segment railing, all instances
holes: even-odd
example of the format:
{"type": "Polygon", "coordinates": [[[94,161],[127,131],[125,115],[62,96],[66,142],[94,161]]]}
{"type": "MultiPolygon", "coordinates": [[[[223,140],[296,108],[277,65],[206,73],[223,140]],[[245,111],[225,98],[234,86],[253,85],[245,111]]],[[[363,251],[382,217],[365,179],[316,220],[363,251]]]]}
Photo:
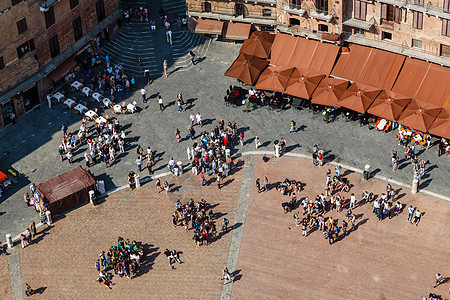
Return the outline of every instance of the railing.
{"type": "Polygon", "coordinates": [[[387,20],[385,19],[381,19],[380,22],[380,26],[386,28],[390,29],[394,29],[394,21],[387,20]]]}
{"type": "Polygon", "coordinates": [[[287,1],[283,1],[282,4],[282,9],[292,13],[298,13],[298,12],[302,13],[307,12],[310,16],[314,16],[318,17],[323,16],[328,18],[326,19],[329,19],[333,18],[336,14],[333,8],[329,10],[323,10],[317,9],[315,5],[311,3],[306,2],[306,1],[299,5],[297,4],[293,4],[287,1]]]}
{"type": "Polygon", "coordinates": [[[276,13],[272,10],[270,16],[265,15],[264,8],[257,10],[252,9],[252,10],[245,9],[242,11],[237,10],[233,7],[216,5],[214,2],[215,5],[211,5],[211,7],[206,7],[201,4],[190,4],[186,7],[188,12],[206,13],[223,14],[233,16],[240,16],[252,18],[252,17],[257,18],[276,19],[276,13]]]}
{"type": "Polygon", "coordinates": [[[291,3],[289,2],[283,1],[282,4],[282,9],[287,10],[296,11],[294,10],[301,11],[307,11],[309,8],[306,2],[304,2],[301,4],[300,5],[291,3]]]}
{"type": "Polygon", "coordinates": [[[450,17],[450,11],[449,9],[445,9],[442,7],[435,6],[431,4],[431,2],[426,3],[428,4],[424,4],[416,0],[405,0],[405,6],[409,8],[414,10],[415,8],[420,11],[430,14],[438,16],[443,16],[450,17]]]}

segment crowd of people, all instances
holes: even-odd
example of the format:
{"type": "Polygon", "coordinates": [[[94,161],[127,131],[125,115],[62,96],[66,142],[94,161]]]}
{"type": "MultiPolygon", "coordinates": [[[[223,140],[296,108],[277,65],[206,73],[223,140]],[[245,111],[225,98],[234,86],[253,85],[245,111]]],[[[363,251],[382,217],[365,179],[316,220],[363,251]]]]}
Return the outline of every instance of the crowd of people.
{"type": "Polygon", "coordinates": [[[131,241],[129,239],[125,240],[121,237],[118,237],[117,245],[111,246],[107,253],[103,251],[99,254],[99,259],[95,262],[95,267],[98,273],[98,277],[96,281],[103,285],[107,286],[111,289],[112,282],[111,281],[113,275],[107,271],[113,270],[115,275],[132,279],[135,277],[139,270],[139,266],[143,263],[144,249],[141,242],[131,241]]]}
{"type": "Polygon", "coordinates": [[[73,152],[85,143],[87,144],[88,148],[84,155],[85,164],[88,168],[95,164],[104,162],[106,167],[109,167],[116,159],[117,153],[125,153],[125,132],[121,130],[119,121],[115,118],[102,124],[96,124],[89,137],[90,130],[87,125],[87,120],[83,118],[80,128],[77,134],[69,132],[67,126],[63,123],[61,129],[63,134],[62,141],[58,149],[61,162],[66,158],[70,165],[73,163],[73,152]]]}
{"type": "Polygon", "coordinates": [[[176,202],[176,209],[172,216],[172,223],[174,228],[181,226],[184,227],[185,232],[193,231],[193,240],[198,247],[205,246],[214,241],[217,237],[217,230],[215,220],[215,215],[213,211],[212,206],[203,199],[197,202],[192,199],[188,202],[183,204],[178,199],[176,202]]]}

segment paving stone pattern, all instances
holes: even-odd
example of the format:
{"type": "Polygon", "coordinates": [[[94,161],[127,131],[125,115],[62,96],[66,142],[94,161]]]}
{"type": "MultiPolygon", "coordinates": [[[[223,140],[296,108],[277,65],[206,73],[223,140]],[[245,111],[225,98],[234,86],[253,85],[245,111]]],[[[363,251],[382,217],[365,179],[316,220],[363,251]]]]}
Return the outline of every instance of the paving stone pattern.
{"type": "MultiPolygon", "coordinates": [[[[365,164],[370,164],[374,173],[409,184],[412,180],[412,166],[401,160],[399,170],[393,174],[390,165],[390,150],[397,149],[401,158],[404,147],[398,146],[393,133],[381,133],[340,119],[328,124],[324,123],[321,116],[310,112],[291,109],[276,111],[265,108],[255,108],[249,113],[243,112],[243,107],[226,106],[223,99],[229,86],[236,84],[236,80],[222,75],[238,54],[240,45],[211,40],[192,33],[179,32],[173,27],[174,35],[187,37],[174,38],[174,46],[170,47],[165,40],[164,29],[160,28],[155,35],[145,41],[136,40],[135,30],[147,30],[146,26],[135,22],[120,29],[112,39],[111,44],[117,41],[116,48],[123,44],[120,37],[133,47],[149,48],[149,60],[154,58],[157,70],[152,70],[153,81],[145,87],[149,96],[148,102],[144,105],[137,90],[125,98],[126,102],[136,101],[140,110],[137,114],[116,116],[125,129],[129,143],[128,151],[119,157],[111,167],[106,169],[103,164],[90,167],[94,174],[104,181],[108,190],[126,184],[126,174],[131,170],[136,170],[136,155],[134,151],[138,144],[145,148],[149,146],[156,151],[156,175],[167,170],[166,165],[171,156],[187,164],[186,149],[193,142],[185,137],[180,144],[175,142],[174,132],[177,127],[186,136],[190,113],[201,112],[205,124],[203,128],[196,127],[197,136],[204,130],[212,130],[219,120],[236,121],[245,133],[245,146],[233,148],[231,152],[254,150],[253,137],[259,136],[263,145],[260,149],[271,151],[273,141],[282,137],[286,138],[289,152],[309,154],[314,144],[325,150],[325,158],[362,169],[365,164]],[[187,59],[187,52],[180,56],[176,49],[189,50],[189,46],[197,48],[199,62],[194,67],[187,59]],[[177,113],[176,95],[181,90],[187,104],[185,112],[177,113]],[[165,57],[170,59],[169,78],[161,77],[162,61],[165,57]],[[295,120],[301,129],[298,133],[288,133],[290,120],[295,120]],[[167,108],[160,112],[156,98],[160,93],[167,108]]],[[[76,164],[71,166],[66,161],[60,162],[57,151],[61,137],[60,128],[62,123],[68,125],[70,131],[78,131],[81,118],[57,105],[49,110],[44,103],[39,110],[32,111],[20,119],[15,126],[9,126],[0,132],[0,140],[7,141],[0,144],[0,160],[4,165],[21,166],[22,176],[15,188],[6,192],[0,202],[0,240],[7,233],[15,235],[26,229],[32,219],[38,220],[32,208],[25,207],[23,196],[31,182],[40,183],[83,163],[84,144],[74,155],[76,164]]],[[[419,157],[428,161],[427,172],[419,187],[445,195],[450,195],[449,177],[450,156],[437,157],[437,147],[425,151],[418,146],[419,157]]],[[[121,48],[113,52],[117,59],[134,57],[129,50],[121,48]]],[[[152,14],[156,14],[161,2],[149,0],[148,5],[152,14]]],[[[128,72],[135,71],[131,60],[128,72]]],[[[138,84],[143,84],[142,74],[138,79],[138,84]]],[[[110,109],[104,115],[114,116],[110,109]]],[[[122,103],[124,98],[115,100],[122,103]]]]}
{"type": "Polygon", "coordinates": [[[220,297],[222,287],[221,272],[226,261],[232,232],[221,233],[221,221],[224,216],[230,220],[230,227],[235,223],[234,219],[241,182],[244,159],[235,161],[236,167],[223,182],[224,186],[219,190],[212,175],[208,180],[208,186],[200,186],[201,179],[197,176],[187,178],[170,176],[161,180],[167,180],[171,186],[171,191],[167,196],[165,192],[158,194],[154,181],[145,184],[138,190],[124,189],[109,196],[97,206],[86,205],[65,215],[50,228],[41,226],[34,243],[24,249],[20,249],[22,277],[22,282],[29,282],[32,287],[47,287],[41,296],[47,299],[59,299],[64,298],[83,299],[88,295],[96,299],[117,299],[121,298],[148,299],[216,299],[220,297]],[[132,280],[115,276],[112,281],[114,284],[111,290],[95,282],[96,277],[95,262],[100,252],[117,243],[117,236],[143,242],[146,253],[146,261],[137,277],[132,280]],[[191,199],[198,201],[203,198],[214,206],[213,210],[217,219],[218,239],[207,246],[197,247],[192,240],[193,231],[186,233],[183,225],[173,229],[171,217],[176,208],[175,202],[179,199],[183,204],[191,199]],[[184,264],[174,264],[175,269],[169,268],[167,259],[163,253],[166,248],[182,251],[180,257],[184,264]]]}
{"type": "MultiPolygon", "coordinates": [[[[407,208],[395,218],[379,221],[373,213],[370,203],[357,204],[353,212],[357,216],[355,229],[331,246],[319,230],[309,229],[307,238],[301,235],[301,228],[294,225],[293,212],[285,214],[280,204],[289,201],[291,197],[282,195],[273,187],[287,178],[294,179],[306,183],[305,189],[296,195],[299,199],[306,197],[313,199],[318,193],[322,193],[328,166],[313,167],[311,161],[299,158],[283,157],[275,160],[277,164],[263,163],[261,157],[257,157],[238,263],[235,271],[237,275],[233,284],[232,299],[262,298],[271,299],[364,299],[418,299],[432,292],[445,296],[448,291],[448,283],[433,289],[436,272],[444,273],[450,263],[450,241],[447,229],[450,225],[449,210],[450,202],[421,194],[414,195],[409,191],[394,185],[395,198],[407,207],[411,205],[424,213],[418,227],[407,222],[407,208]],[[257,177],[262,180],[265,176],[269,177],[270,191],[258,193],[254,183],[257,177]],[[292,168],[294,162],[299,165],[292,168]]],[[[351,193],[355,194],[359,203],[362,191],[369,190],[379,195],[385,191],[386,183],[377,179],[363,180],[361,174],[343,169],[341,173],[354,185],[349,193],[339,193],[348,199],[351,193]]],[[[334,217],[342,226],[342,220],[346,219],[345,210],[339,213],[334,211],[325,215],[334,217]]],[[[294,210],[302,215],[303,209],[299,207],[294,210]]]]}

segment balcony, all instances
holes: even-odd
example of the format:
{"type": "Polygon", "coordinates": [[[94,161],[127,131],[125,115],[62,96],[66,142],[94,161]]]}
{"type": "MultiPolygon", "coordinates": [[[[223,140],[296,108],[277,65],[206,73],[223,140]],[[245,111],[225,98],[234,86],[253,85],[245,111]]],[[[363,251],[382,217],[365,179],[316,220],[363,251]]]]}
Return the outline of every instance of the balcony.
{"type": "Polygon", "coordinates": [[[439,53],[428,51],[423,49],[413,48],[406,44],[401,44],[386,40],[382,40],[379,35],[367,34],[368,35],[358,34],[354,34],[351,32],[343,31],[342,36],[344,41],[376,48],[404,55],[439,64],[445,66],[450,67],[450,58],[439,56],[439,53]]]}
{"type": "Polygon", "coordinates": [[[283,11],[289,13],[294,14],[299,16],[303,16],[306,12],[308,8],[305,2],[301,5],[298,5],[287,2],[283,2],[281,7],[283,11]]]}
{"type": "Polygon", "coordinates": [[[335,44],[337,44],[340,36],[339,34],[335,34],[316,30],[312,30],[308,28],[299,26],[300,25],[290,26],[278,25],[277,28],[278,31],[284,33],[292,34],[292,35],[304,37],[310,39],[318,40],[324,42],[331,42],[335,44]]]}
{"type": "Polygon", "coordinates": [[[380,22],[380,27],[387,29],[389,29],[393,30],[394,28],[394,22],[389,20],[381,19],[380,22]]]}
{"type": "Polygon", "coordinates": [[[357,19],[351,16],[344,16],[342,24],[350,27],[362,29],[368,31],[374,26],[374,21],[373,17],[370,21],[368,21],[357,19]]]}
{"type": "Polygon", "coordinates": [[[398,7],[402,7],[406,4],[406,0],[376,0],[376,2],[392,5],[398,7]]]}
{"type": "Polygon", "coordinates": [[[311,8],[308,11],[309,16],[315,19],[321,20],[327,22],[329,22],[334,18],[335,14],[333,8],[331,11],[327,11],[311,8]]]}
{"type": "Polygon", "coordinates": [[[240,22],[265,25],[272,26],[276,26],[276,15],[267,16],[263,9],[257,10],[253,10],[237,11],[233,8],[227,7],[214,6],[209,10],[207,12],[201,4],[189,4],[187,8],[187,14],[190,16],[220,20],[224,20],[236,22],[240,22]]]}

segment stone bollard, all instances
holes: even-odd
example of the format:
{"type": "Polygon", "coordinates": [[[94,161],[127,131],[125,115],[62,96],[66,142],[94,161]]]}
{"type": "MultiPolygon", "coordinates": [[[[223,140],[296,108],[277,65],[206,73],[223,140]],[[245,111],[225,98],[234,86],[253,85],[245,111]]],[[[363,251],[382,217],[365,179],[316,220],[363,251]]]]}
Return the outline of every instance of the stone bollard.
{"type": "Polygon", "coordinates": [[[368,180],[370,177],[370,165],[366,164],[363,172],[363,178],[364,180],[368,180]]]}
{"type": "Polygon", "coordinates": [[[277,144],[273,147],[275,147],[275,156],[276,158],[280,157],[280,146],[281,145],[277,144]]]}
{"type": "Polygon", "coordinates": [[[135,174],[135,184],[136,188],[140,188],[140,185],[141,187],[139,176],[140,178],[139,174],[135,174]]]}
{"type": "Polygon", "coordinates": [[[412,186],[412,193],[416,194],[418,191],[419,180],[417,179],[413,179],[412,186]]]}
{"type": "Polygon", "coordinates": [[[95,192],[92,190],[90,190],[89,193],[89,198],[90,202],[94,207],[95,205],[95,192]]]}
{"type": "Polygon", "coordinates": [[[12,239],[11,234],[6,234],[6,241],[8,248],[12,249],[13,247],[13,243],[12,239]]]}
{"type": "Polygon", "coordinates": [[[182,173],[183,175],[183,170],[182,163],[183,162],[179,161],[177,163],[179,171],[180,176],[182,173]]]}
{"type": "Polygon", "coordinates": [[[51,225],[52,224],[52,220],[51,213],[50,211],[47,211],[45,212],[47,220],[47,225],[51,225]]]}

